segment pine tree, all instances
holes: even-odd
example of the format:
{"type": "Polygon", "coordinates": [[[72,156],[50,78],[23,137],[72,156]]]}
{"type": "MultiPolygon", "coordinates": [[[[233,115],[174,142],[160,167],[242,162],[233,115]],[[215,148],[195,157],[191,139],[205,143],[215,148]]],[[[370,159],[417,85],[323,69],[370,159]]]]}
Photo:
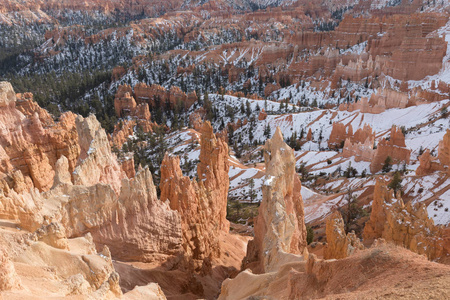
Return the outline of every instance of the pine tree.
{"type": "Polygon", "coordinates": [[[266,138],[269,139],[271,135],[271,129],[269,125],[269,124],[266,123],[266,125],[264,129],[264,133],[263,133],[266,138]]]}
{"type": "Polygon", "coordinates": [[[392,170],[391,162],[392,160],[390,156],[388,156],[385,161],[382,169],[383,172],[386,173],[390,172],[391,168],[392,170]]]}
{"type": "Polygon", "coordinates": [[[392,180],[389,184],[388,187],[392,189],[396,195],[397,192],[402,190],[402,186],[401,184],[402,180],[400,172],[396,171],[394,175],[392,180]]]}

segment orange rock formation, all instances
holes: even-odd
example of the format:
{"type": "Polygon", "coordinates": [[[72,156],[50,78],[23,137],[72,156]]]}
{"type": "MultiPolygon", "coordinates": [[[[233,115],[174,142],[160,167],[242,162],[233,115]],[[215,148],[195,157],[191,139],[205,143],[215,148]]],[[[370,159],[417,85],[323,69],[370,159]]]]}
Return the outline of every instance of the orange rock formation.
{"type": "Polygon", "coordinates": [[[4,192],[6,187],[21,189],[11,176],[14,172],[27,187],[33,186],[42,191],[50,189],[53,184],[54,166],[58,158],[64,155],[69,159],[69,169],[73,171],[79,156],[80,150],[77,142],[78,135],[75,123],[75,115],[71,113],[66,113],[62,115],[59,122],[55,123],[48,113],[33,102],[31,94],[22,95],[17,99],[11,85],[6,82],[0,82],[0,121],[2,128],[0,135],[0,177],[3,182],[4,192]]]}
{"type": "Polygon", "coordinates": [[[220,256],[219,239],[219,232],[229,232],[229,223],[226,219],[226,211],[229,182],[228,171],[229,167],[228,158],[228,146],[224,141],[215,137],[210,122],[204,122],[201,133],[201,143],[200,162],[197,168],[198,181],[192,181],[187,177],[182,175],[178,157],[172,157],[166,154],[161,166],[161,201],[169,200],[170,207],[180,213],[183,236],[183,246],[185,253],[196,261],[195,268],[198,272],[206,259],[220,256]]]}
{"type": "Polygon", "coordinates": [[[439,226],[435,226],[433,220],[428,217],[427,211],[425,205],[412,205],[410,202],[405,205],[401,198],[395,199],[391,190],[388,190],[386,184],[383,179],[378,179],[375,186],[374,196],[370,218],[364,228],[363,237],[365,242],[370,242],[378,238],[382,238],[386,240],[407,248],[414,252],[425,255],[430,259],[445,258],[450,255],[450,241],[448,237],[444,237],[443,229],[439,226]]]}
{"type": "Polygon", "coordinates": [[[387,157],[390,156],[392,164],[396,164],[404,162],[409,163],[410,158],[411,150],[406,148],[405,138],[400,128],[393,126],[391,130],[390,137],[389,141],[383,140],[379,143],[376,150],[372,161],[370,167],[372,173],[375,173],[381,170],[387,157]]]}
{"type": "Polygon", "coordinates": [[[326,230],[327,244],[324,250],[324,259],[341,259],[349,256],[353,254],[356,250],[360,250],[364,248],[361,242],[356,236],[354,232],[347,233],[346,235],[344,227],[344,222],[341,214],[337,211],[330,216],[328,218],[326,222],[326,230]]]}

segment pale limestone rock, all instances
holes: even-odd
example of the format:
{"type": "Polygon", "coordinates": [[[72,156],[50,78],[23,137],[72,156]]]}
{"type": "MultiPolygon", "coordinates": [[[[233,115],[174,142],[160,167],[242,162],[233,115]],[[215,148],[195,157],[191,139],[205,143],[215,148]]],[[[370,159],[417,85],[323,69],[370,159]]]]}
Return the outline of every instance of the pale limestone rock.
{"type": "Polygon", "coordinates": [[[264,153],[266,168],[266,172],[265,181],[263,185],[263,199],[259,208],[259,214],[255,221],[255,239],[249,243],[247,251],[247,256],[244,261],[244,265],[253,263],[257,264],[256,270],[260,272],[269,272],[274,270],[282,263],[294,254],[303,254],[306,249],[306,229],[304,221],[304,216],[303,203],[300,191],[301,189],[301,183],[295,171],[295,159],[293,151],[284,141],[280,130],[278,127],[273,138],[267,141],[264,147],[264,153]]]}

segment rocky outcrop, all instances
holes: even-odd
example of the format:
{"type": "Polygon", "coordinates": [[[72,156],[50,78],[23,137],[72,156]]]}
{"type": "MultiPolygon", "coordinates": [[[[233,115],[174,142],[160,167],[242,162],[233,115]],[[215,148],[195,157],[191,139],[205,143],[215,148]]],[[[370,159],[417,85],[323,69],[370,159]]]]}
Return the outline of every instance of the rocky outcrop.
{"type": "Polygon", "coordinates": [[[375,173],[380,171],[382,169],[386,159],[389,157],[391,158],[391,164],[398,164],[404,162],[409,164],[410,158],[411,150],[406,147],[405,141],[405,137],[402,132],[400,128],[393,126],[391,130],[389,140],[383,139],[378,145],[376,150],[372,161],[370,167],[371,173],[375,173]]]}
{"type": "Polygon", "coordinates": [[[351,124],[350,123],[347,127],[346,125],[342,123],[334,122],[332,128],[328,142],[328,146],[331,148],[337,148],[341,147],[341,145],[347,138],[352,137],[353,137],[353,128],[351,124]]]}
{"type": "Polygon", "coordinates": [[[205,122],[202,126],[200,143],[201,149],[199,160],[200,161],[197,167],[197,174],[200,184],[203,184],[211,198],[213,202],[215,202],[212,212],[212,216],[216,221],[220,230],[229,231],[229,223],[226,218],[227,201],[229,185],[229,178],[228,174],[229,170],[228,144],[222,139],[217,139],[209,122],[205,122]]]}
{"type": "Polygon", "coordinates": [[[183,236],[183,247],[186,255],[197,261],[195,266],[196,271],[200,269],[205,259],[220,256],[219,239],[219,232],[229,232],[229,223],[226,219],[227,205],[227,197],[229,185],[228,171],[229,167],[228,158],[228,145],[221,139],[217,139],[209,122],[205,122],[202,128],[200,146],[201,144],[200,161],[197,167],[198,181],[192,181],[181,173],[179,158],[170,156],[166,154],[161,166],[161,201],[169,201],[171,208],[179,212],[181,216],[181,224],[183,236]]]}
{"type": "Polygon", "coordinates": [[[444,167],[437,158],[432,155],[429,149],[426,149],[423,154],[419,156],[419,166],[416,170],[416,175],[417,175],[421,176],[428,175],[436,171],[439,171],[444,170],[444,167]]]}
{"type": "Polygon", "coordinates": [[[343,157],[347,158],[354,157],[356,162],[362,161],[366,161],[371,162],[375,154],[373,147],[375,139],[375,133],[370,126],[366,124],[363,128],[359,128],[354,135],[346,138],[342,152],[343,157]]]}
{"type": "Polygon", "coordinates": [[[80,156],[80,162],[73,173],[73,181],[75,185],[90,186],[99,183],[109,184],[117,194],[120,192],[121,180],[127,176],[120,167],[114,154],[112,153],[109,141],[105,131],[97,120],[93,114],[85,118],[78,116],[76,120],[76,125],[79,137],[81,151],[80,156]]]}
{"type": "Polygon", "coordinates": [[[267,114],[264,109],[264,107],[260,112],[258,116],[258,120],[261,121],[265,120],[267,118],[267,114]]]}
{"type": "Polygon", "coordinates": [[[76,121],[82,158],[72,175],[74,179],[71,181],[70,165],[63,155],[54,166],[56,171],[53,188],[47,192],[41,193],[34,189],[20,195],[12,189],[7,194],[1,195],[0,216],[19,221],[21,227],[32,232],[39,229],[37,236],[50,245],[62,247],[63,237],[59,234],[65,229],[67,237],[75,237],[91,232],[96,246],[108,245],[114,257],[126,260],[150,261],[159,255],[178,254],[181,250],[181,233],[180,218],[177,212],[170,209],[168,205],[157,198],[156,191],[151,174],[147,168],[140,170],[132,180],[123,172],[111,150],[105,133],[96,119],[92,116],[86,118],[78,117],[76,121]],[[58,223],[62,226],[59,231],[53,226],[40,228],[52,223],[58,223]]]}
{"type": "Polygon", "coordinates": [[[356,236],[354,232],[347,233],[346,235],[344,227],[344,222],[341,214],[337,211],[330,216],[329,216],[326,222],[326,230],[327,244],[324,249],[324,259],[341,259],[347,257],[351,255],[357,250],[361,250],[364,248],[361,242],[356,236]]]}
{"type": "Polygon", "coordinates": [[[123,85],[118,88],[114,101],[114,104],[116,115],[120,118],[130,117],[122,120],[114,126],[114,131],[112,135],[112,142],[117,148],[121,149],[123,144],[125,143],[129,136],[134,134],[134,130],[137,125],[142,132],[152,132],[154,127],[158,125],[151,121],[151,115],[149,109],[149,105],[146,103],[137,104],[132,94],[132,88],[128,85],[123,85]]]}
{"type": "Polygon", "coordinates": [[[295,172],[295,159],[293,151],[284,141],[281,131],[278,127],[273,138],[267,141],[264,147],[264,152],[266,171],[265,181],[263,187],[263,199],[258,210],[259,214],[255,221],[255,235],[254,240],[249,242],[247,250],[247,256],[244,260],[244,266],[252,266],[256,272],[270,272],[274,270],[294,254],[302,254],[306,249],[306,229],[304,221],[304,214],[300,180],[295,172]]]}
{"type": "Polygon", "coordinates": [[[439,143],[438,150],[438,156],[436,157],[432,155],[429,149],[426,149],[423,154],[419,158],[419,162],[420,164],[416,171],[417,175],[421,176],[430,174],[436,171],[447,171],[448,172],[450,164],[450,130],[447,129],[446,133],[443,138],[439,143]]]}
{"type": "Polygon", "coordinates": [[[202,107],[199,108],[194,111],[194,112],[189,115],[189,122],[193,129],[200,132],[202,128],[203,124],[203,121],[206,115],[206,110],[202,107]]]}
{"type": "Polygon", "coordinates": [[[164,107],[169,103],[170,107],[173,108],[176,106],[186,109],[190,107],[196,100],[197,102],[197,97],[195,93],[187,95],[177,86],[173,86],[168,90],[161,86],[156,84],[152,85],[147,85],[143,83],[138,83],[134,88],[134,96],[137,103],[147,103],[151,107],[164,107]]]}
{"type": "Polygon", "coordinates": [[[444,134],[443,140],[439,142],[438,153],[438,157],[441,164],[448,166],[450,166],[450,131],[448,128],[445,135],[444,134]]]}
{"type": "Polygon", "coordinates": [[[339,110],[352,112],[358,110],[362,113],[366,113],[379,114],[383,112],[387,109],[396,108],[404,108],[411,105],[415,104],[414,99],[410,99],[407,94],[403,93],[390,89],[383,89],[379,88],[376,92],[371,95],[370,99],[363,97],[360,101],[352,103],[344,103],[339,106],[339,110]]]}
{"type": "Polygon", "coordinates": [[[414,205],[409,202],[405,205],[401,198],[394,198],[392,191],[387,189],[387,183],[382,179],[378,179],[376,183],[373,197],[372,210],[370,217],[364,228],[363,237],[365,242],[371,242],[378,238],[382,238],[388,241],[407,248],[414,252],[425,255],[432,260],[447,257],[450,253],[450,242],[444,234],[443,228],[439,226],[435,226],[433,220],[429,218],[426,208],[423,204],[418,204],[414,205]]]}
{"type": "Polygon", "coordinates": [[[308,141],[312,141],[313,137],[312,135],[312,131],[310,127],[307,133],[306,140],[308,141]]]}
{"type": "Polygon", "coordinates": [[[53,186],[54,169],[57,159],[63,155],[69,159],[69,170],[73,171],[79,156],[78,135],[75,124],[75,115],[71,113],[66,113],[62,115],[59,122],[55,123],[48,113],[33,102],[31,94],[20,95],[18,100],[11,86],[8,82],[0,82],[0,145],[0,179],[4,180],[3,186],[7,186],[12,189],[17,188],[17,191],[23,191],[11,175],[15,174],[16,178],[22,178],[27,187],[33,186],[44,192],[53,186]]]}
{"type": "Polygon", "coordinates": [[[35,232],[36,239],[45,243],[55,248],[68,250],[68,241],[66,236],[65,229],[58,223],[51,223],[43,226],[35,232]]]}
{"type": "Polygon", "coordinates": [[[20,280],[16,272],[14,265],[11,260],[7,252],[2,249],[0,249],[0,292],[8,290],[19,287],[20,285],[20,280]]]}
{"type": "Polygon", "coordinates": [[[132,114],[136,108],[137,105],[135,100],[133,96],[132,95],[132,90],[131,86],[127,85],[121,85],[118,89],[115,96],[114,102],[114,106],[116,114],[116,116],[121,117],[123,117],[132,114]]]}
{"type": "Polygon", "coordinates": [[[45,197],[52,199],[66,195],[67,200],[62,203],[62,212],[61,222],[68,232],[68,236],[76,236],[90,232],[96,245],[107,245],[114,257],[124,260],[143,261],[150,261],[159,255],[176,254],[181,251],[181,234],[180,219],[178,213],[170,209],[167,204],[158,200],[150,171],[147,168],[140,170],[133,179],[123,178],[121,184],[120,192],[117,197],[112,186],[100,183],[90,186],[62,185],[51,191],[45,197]]]}

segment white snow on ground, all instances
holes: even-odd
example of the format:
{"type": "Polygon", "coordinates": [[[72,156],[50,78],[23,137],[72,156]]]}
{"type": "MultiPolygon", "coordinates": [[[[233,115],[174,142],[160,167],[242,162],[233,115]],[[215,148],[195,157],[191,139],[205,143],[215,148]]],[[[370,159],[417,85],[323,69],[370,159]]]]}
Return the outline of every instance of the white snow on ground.
{"type": "Polygon", "coordinates": [[[305,205],[305,223],[309,223],[317,219],[321,219],[330,214],[333,210],[339,206],[339,202],[342,200],[343,196],[339,196],[335,198],[319,204],[315,204],[305,205]]]}
{"type": "MultiPolygon", "coordinates": [[[[310,111],[283,113],[279,113],[280,104],[273,101],[255,100],[210,94],[210,98],[219,116],[224,118],[224,123],[247,119],[246,114],[239,109],[235,110],[234,119],[227,115],[227,106],[234,107],[240,107],[242,102],[249,103],[253,116],[258,116],[257,108],[261,109],[266,108],[269,114],[265,120],[261,121],[257,120],[252,124],[248,123],[235,131],[234,136],[242,139],[247,144],[250,129],[255,140],[265,142],[264,128],[270,126],[272,136],[277,126],[279,126],[286,140],[296,132],[298,138],[302,129],[305,136],[310,128],[313,134],[313,140],[302,145],[301,150],[295,152],[297,168],[304,162],[314,176],[322,173],[331,174],[339,168],[344,172],[349,166],[356,169],[359,175],[363,172],[370,173],[370,162],[356,162],[354,158],[343,158],[339,156],[339,152],[327,150],[327,144],[332,128],[333,122],[340,122],[346,125],[352,124],[354,132],[366,124],[370,125],[375,131],[377,136],[376,143],[388,136],[392,126],[404,126],[407,131],[406,138],[406,146],[412,150],[411,162],[407,167],[409,173],[403,180],[404,191],[416,202],[422,202],[434,197],[438,200],[437,207],[429,206],[430,217],[434,219],[437,224],[446,224],[450,222],[450,214],[445,211],[450,195],[445,189],[450,189],[450,182],[440,182],[441,174],[435,174],[418,178],[414,172],[418,165],[417,158],[420,148],[435,150],[436,155],[438,143],[443,137],[450,124],[448,119],[441,119],[441,108],[450,102],[447,100],[400,109],[391,109],[379,114],[318,109],[310,111]]],[[[250,189],[249,184],[250,177],[254,179],[254,191],[256,195],[255,201],[262,201],[261,187],[264,183],[263,171],[253,167],[255,165],[243,166],[234,158],[230,158],[230,186],[229,197],[249,202],[250,189]]],[[[320,191],[339,190],[344,193],[348,188],[365,190],[364,188],[375,184],[374,179],[364,178],[336,179],[331,178],[329,182],[320,187],[320,191]]],[[[324,203],[318,204],[310,203],[305,206],[305,211],[308,217],[308,221],[326,216],[333,207],[341,205],[343,196],[339,196],[324,203]]],[[[189,149],[191,142],[186,142],[177,146],[172,150],[184,152],[189,149]]],[[[193,160],[198,159],[200,149],[196,149],[187,152],[187,158],[193,160]]],[[[310,198],[316,198],[311,195],[312,191],[305,188],[301,191],[306,204],[310,198]]],[[[189,133],[180,133],[176,139],[186,141],[192,138],[189,133]]],[[[255,150],[254,154],[258,154],[255,162],[262,161],[259,150],[255,150]]],[[[287,111],[300,109],[291,105],[287,111]]],[[[214,123],[214,127],[217,131],[220,124],[214,123]]]]}
{"type": "Polygon", "coordinates": [[[314,196],[319,195],[310,189],[304,186],[302,186],[301,191],[301,193],[303,201],[307,200],[313,197],[314,196]]]}
{"type": "Polygon", "coordinates": [[[438,225],[446,225],[449,223],[450,215],[450,190],[447,191],[441,195],[438,200],[434,201],[427,207],[428,215],[433,219],[435,224],[438,225]]]}

